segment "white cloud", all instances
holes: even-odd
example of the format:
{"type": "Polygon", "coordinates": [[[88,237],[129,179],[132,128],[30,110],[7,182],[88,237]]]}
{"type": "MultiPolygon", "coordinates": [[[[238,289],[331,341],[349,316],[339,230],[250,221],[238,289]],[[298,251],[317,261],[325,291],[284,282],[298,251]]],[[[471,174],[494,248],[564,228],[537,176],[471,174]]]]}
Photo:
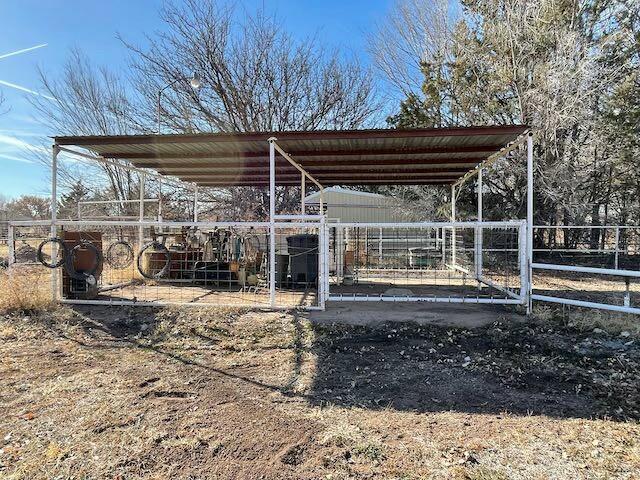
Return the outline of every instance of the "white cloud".
{"type": "Polygon", "coordinates": [[[44,147],[34,145],[29,143],[14,136],[7,135],[3,134],[0,134],[0,144],[8,145],[15,148],[33,150],[37,150],[41,151],[45,150],[44,147]]]}
{"type": "Polygon", "coordinates": [[[0,59],[2,59],[13,56],[28,52],[37,49],[42,48],[48,45],[49,44],[43,43],[45,44],[40,44],[35,46],[23,49],[0,55],[0,59]]]}
{"type": "MultiPolygon", "coordinates": [[[[43,145],[36,145],[11,135],[0,134],[0,157],[4,157],[8,159],[19,161],[27,161],[27,163],[33,163],[23,158],[19,160],[18,154],[31,153],[35,155],[50,157],[52,153],[51,148],[43,145]]],[[[79,158],[68,154],[65,152],[61,152],[57,158],[62,161],[78,162],[79,158]]]]}
{"type": "Polygon", "coordinates": [[[2,80],[0,80],[0,84],[6,86],[34,95],[49,99],[50,100],[55,100],[55,98],[48,95],[42,94],[34,90],[29,89],[25,87],[15,84],[2,80]]]}
{"type": "Polygon", "coordinates": [[[4,129],[0,128],[0,135],[6,135],[14,137],[25,138],[27,137],[32,138],[38,138],[43,139],[47,136],[45,134],[31,131],[14,129],[4,129]]]}
{"type": "Polygon", "coordinates": [[[33,164],[34,162],[25,158],[23,158],[15,156],[2,153],[0,153],[0,160],[4,159],[7,160],[11,161],[15,161],[23,163],[33,164]]]}

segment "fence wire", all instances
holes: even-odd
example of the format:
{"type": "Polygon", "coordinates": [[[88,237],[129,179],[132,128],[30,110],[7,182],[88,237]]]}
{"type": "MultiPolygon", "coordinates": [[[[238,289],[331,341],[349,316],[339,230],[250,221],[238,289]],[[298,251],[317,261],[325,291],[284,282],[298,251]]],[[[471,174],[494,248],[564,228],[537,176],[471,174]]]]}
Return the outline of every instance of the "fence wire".
{"type": "Polygon", "coordinates": [[[329,262],[332,296],[352,297],[427,298],[456,298],[513,299],[520,296],[521,280],[523,273],[521,232],[519,225],[500,226],[454,226],[366,227],[331,225],[330,230],[329,262]]]}
{"type": "MultiPolygon", "coordinates": [[[[49,241],[49,226],[14,227],[14,266],[48,264],[58,277],[60,298],[79,303],[85,302],[157,304],[204,304],[234,306],[271,307],[269,283],[269,227],[237,224],[206,228],[173,226],[168,222],[155,227],[84,222],[80,223],[66,222],[58,230],[57,238],[61,239],[61,244],[49,241]]],[[[291,226],[276,229],[276,307],[317,307],[319,303],[319,227],[291,226]]]]}

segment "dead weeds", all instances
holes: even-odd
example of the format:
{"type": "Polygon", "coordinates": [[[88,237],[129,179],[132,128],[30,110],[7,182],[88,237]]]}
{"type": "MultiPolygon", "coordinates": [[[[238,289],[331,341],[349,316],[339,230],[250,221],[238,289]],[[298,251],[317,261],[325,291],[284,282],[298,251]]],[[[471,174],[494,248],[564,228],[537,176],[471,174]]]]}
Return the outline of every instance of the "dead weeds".
{"type": "Polygon", "coordinates": [[[261,312],[233,309],[166,309],[97,307],[0,316],[0,476],[7,478],[316,478],[458,479],[481,480],[567,478],[634,478],[640,470],[639,419],[640,353],[637,331],[628,326],[607,329],[604,318],[595,326],[556,312],[541,312],[539,318],[519,323],[497,322],[477,330],[396,323],[375,328],[313,324],[300,312],[261,312]]]}
{"type": "Polygon", "coordinates": [[[23,266],[15,265],[8,269],[0,267],[0,314],[7,313],[19,313],[42,312],[52,309],[52,302],[49,272],[40,267],[34,266],[23,266]]]}

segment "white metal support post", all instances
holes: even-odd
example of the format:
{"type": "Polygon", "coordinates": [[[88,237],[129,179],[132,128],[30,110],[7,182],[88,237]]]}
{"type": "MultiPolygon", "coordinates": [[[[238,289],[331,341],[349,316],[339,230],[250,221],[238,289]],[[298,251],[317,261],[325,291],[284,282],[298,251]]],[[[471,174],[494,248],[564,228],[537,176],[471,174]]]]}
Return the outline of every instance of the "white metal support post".
{"type": "MultiPolygon", "coordinates": [[[[455,185],[452,185],[451,190],[451,222],[455,222],[456,214],[456,190],[455,185]]],[[[451,264],[455,266],[456,264],[456,230],[453,226],[451,230],[452,234],[451,244],[452,252],[451,250],[452,259],[451,264]]]]}
{"type": "Polygon", "coordinates": [[[523,221],[519,229],[519,248],[520,280],[520,294],[523,304],[529,305],[529,284],[528,280],[529,276],[528,247],[528,228],[526,222],[523,221]]]}
{"type": "Polygon", "coordinates": [[[330,281],[329,258],[330,245],[329,240],[329,230],[325,217],[321,217],[321,221],[324,232],[323,236],[325,245],[321,259],[324,265],[324,281],[325,285],[324,292],[324,299],[322,305],[322,309],[325,310],[325,303],[328,299],[330,294],[330,281]]]}
{"type": "Polygon", "coordinates": [[[269,164],[270,179],[269,186],[269,198],[270,202],[269,207],[269,222],[270,226],[269,231],[270,238],[269,257],[269,277],[270,303],[273,308],[276,304],[276,286],[275,282],[276,278],[276,267],[275,263],[276,259],[275,251],[276,247],[275,222],[275,151],[275,141],[278,140],[274,137],[270,137],[268,140],[269,144],[270,163],[269,164]]]}
{"type": "Polygon", "coordinates": [[[532,287],[533,279],[532,274],[533,252],[533,221],[534,209],[533,174],[534,170],[533,165],[533,135],[530,131],[527,136],[527,259],[528,263],[527,308],[527,314],[531,314],[532,306],[532,287]]]}
{"type": "MultiPolygon", "coordinates": [[[[483,254],[483,230],[481,225],[477,227],[476,234],[476,276],[479,280],[482,276],[483,260],[482,256],[483,254]]],[[[483,171],[482,166],[479,166],[477,185],[478,190],[477,195],[477,219],[480,224],[483,220],[483,171]]]]}
{"type": "MultiPolygon", "coordinates": [[[[55,238],[57,235],[57,177],[58,167],[57,163],[60,150],[58,145],[54,144],[52,150],[52,169],[51,173],[52,177],[51,192],[51,223],[50,234],[51,238],[55,238]]],[[[51,269],[51,292],[53,301],[57,301],[57,285],[58,273],[57,269],[51,269]]],[[[52,247],[52,258],[56,258],[58,254],[58,246],[54,243],[52,247]]]]}
{"type": "MultiPolygon", "coordinates": [[[[146,176],[144,172],[139,175],[139,222],[142,223],[144,220],[144,204],[145,186],[146,176]]],[[[139,225],[138,232],[139,246],[141,247],[144,242],[144,234],[143,225],[139,225]]]]}
{"type": "Polygon", "coordinates": [[[329,275],[328,262],[328,230],[324,217],[321,217],[318,232],[318,263],[319,269],[317,281],[318,291],[318,305],[323,311],[325,308],[325,302],[329,295],[329,284],[328,279],[329,275]]]}
{"type": "Polygon", "coordinates": [[[614,265],[614,269],[618,270],[619,266],[619,253],[620,227],[616,225],[615,230],[615,244],[614,265]]]}
{"type": "Polygon", "coordinates": [[[193,215],[193,221],[196,222],[198,221],[198,201],[199,191],[197,183],[194,187],[194,194],[193,215]]]}
{"type": "Polygon", "coordinates": [[[158,197],[159,201],[158,208],[158,221],[162,223],[162,209],[163,205],[162,192],[162,180],[161,177],[158,181],[158,197]]]}
{"type": "Polygon", "coordinates": [[[305,173],[301,173],[301,213],[304,217],[306,210],[305,206],[306,186],[306,177],[305,173]]]}
{"type": "Polygon", "coordinates": [[[7,232],[8,238],[8,261],[9,265],[15,264],[15,231],[13,225],[9,224],[8,229],[8,234],[7,232]]]}

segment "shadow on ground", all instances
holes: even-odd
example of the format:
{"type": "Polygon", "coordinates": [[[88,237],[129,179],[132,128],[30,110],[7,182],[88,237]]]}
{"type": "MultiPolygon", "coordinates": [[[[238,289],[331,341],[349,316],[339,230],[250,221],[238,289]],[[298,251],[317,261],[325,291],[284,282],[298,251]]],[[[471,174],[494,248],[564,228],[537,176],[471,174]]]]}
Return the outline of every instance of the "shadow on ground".
{"type": "MultiPolygon", "coordinates": [[[[284,345],[262,346],[262,350],[287,348],[292,352],[286,365],[264,365],[250,372],[215,366],[213,361],[189,358],[179,349],[140,341],[140,337],[152,330],[158,312],[149,308],[77,308],[84,320],[82,326],[88,335],[100,334],[127,348],[143,348],[194,368],[230,378],[259,389],[300,397],[317,406],[335,405],[378,410],[390,409],[420,412],[453,411],[471,413],[538,415],[566,418],[608,417],[617,420],[640,419],[640,348],[634,339],[597,332],[582,332],[560,320],[528,321],[497,313],[494,320],[472,328],[430,323],[400,322],[359,325],[332,324],[326,320],[310,323],[306,313],[285,314],[290,336],[284,345]],[[290,387],[305,374],[305,362],[314,362],[312,377],[303,379],[306,388],[300,392],[290,387]],[[285,369],[288,375],[275,382],[262,372],[285,369]]],[[[203,341],[214,347],[221,338],[233,341],[233,332],[217,328],[190,330],[191,341],[203,341]]]]}
{"type": "Polygon", "coordinates": [[[427,325],[400,324],[384,325],[373,328],[358,326],[325,333],[325,328],[319,325],[319,339],[312,347],[319,361],[311,395],[314,402],[373,408],[389,408],[422,412],[431,411],[455,411],[473,413],[508,413],[588,418],[607,416],[618,418],[638,417],[638,366],[639,356],[637,346],[620,339],[597,338],[558,327],[498,322],[484,327],[465,329],[427,325]]]}

